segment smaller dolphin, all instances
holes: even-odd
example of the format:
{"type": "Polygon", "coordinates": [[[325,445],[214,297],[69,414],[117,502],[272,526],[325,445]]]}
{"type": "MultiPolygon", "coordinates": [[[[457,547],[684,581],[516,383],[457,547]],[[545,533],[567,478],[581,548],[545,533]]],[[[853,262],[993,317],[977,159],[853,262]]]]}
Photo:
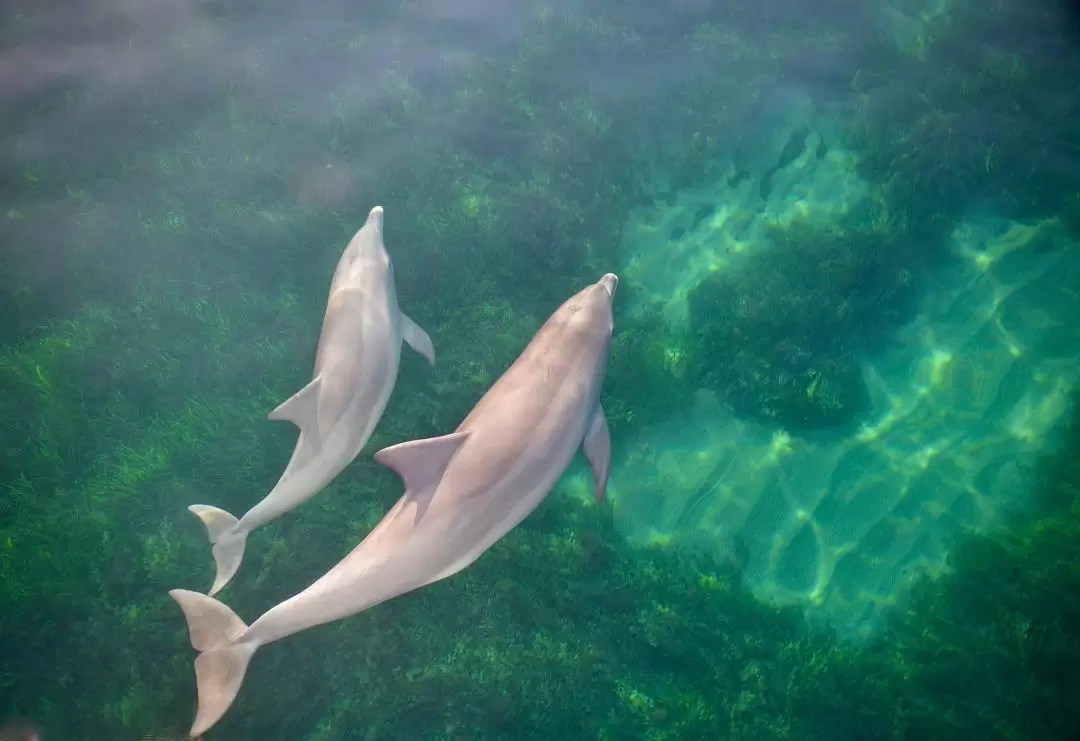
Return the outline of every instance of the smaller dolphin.
{"type": "Polygon", "coordinates": [[[252,656],[259,647],[312,627],[351,616],[387,600],[448,577],[467,567],[540,504],[566,469],[581,444],[592,467],[597,501],[604,498],[610,467],[611,447],[607,424],[599,399],[613,330],[611,301],[619,280],[611,272],[564,303],[543,326],[511,367],[498,379],[454,432],[442,437],[404,442],[379,451],[374,459],[400,473],[406,493],[354,550],[308,588],[272,608],[248,627],[229,607],[206,595],[181,589],[169,591],[185,614],[193,647],[200,653],[195,662],[198,708],[191,735],[203,734],[222,717],[236,698],[252,656]]]}
{"type": "Polygon", "coordinates": [[[378,423],[396,383],[402,340],[435,365],[435,353],[430,337],[398,308],[392,263],[383,243],[383,207],[375,206],[347,246],[335,269],[317,350],[313,380],[269,414],[271,420],[291,420],[301,431],[288,465],[273,489],[240,519],[219,508],[197,504],[188,508],[206,524],[216,566],[216,578],[208,594],[214,595],[228,583],[240,567],[248,533],[310,499],[331,482],[360,452],[378,423]]]}

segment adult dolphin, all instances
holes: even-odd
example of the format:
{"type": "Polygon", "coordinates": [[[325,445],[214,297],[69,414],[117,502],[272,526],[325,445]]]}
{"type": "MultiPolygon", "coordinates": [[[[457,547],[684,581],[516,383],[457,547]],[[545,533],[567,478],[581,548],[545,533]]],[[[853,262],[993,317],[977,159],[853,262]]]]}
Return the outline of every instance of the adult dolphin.
{"type": "Polygon", "coordinates": [[[434,365],[436,359],[430,336],[399,309],[391,261],[383,242],[383,207],[375,206],[347,246],[335,269],[317,350],[313,380],[269,414],[269,419],[292,421],[301,431],[288,465],[273,489],[240,519],[217,507],[197,504],[188,508],[206,524],[217,571],[209,595],[215,595],[228,583],[240,567],[248,533],[308,500],[331,482],[362,450],[383,412],[396,383],[403,340],[434,365]]]}
{"type": "Polygon", "coordinates": [[[611,272],[564,303],[543,326],[511,367],[499,378],[454,432],[442,437],[404,442],[379,451],[374,459],[400,473],[406,493],[352,552],[305,590],[272,608],[248,627],[227,605],[200,593],[180,589],[169,592],[185,613],[193,647],[200,653],[195,662],[198,710],[190,735],[197,736],[212,727],[234,702],[253,654],[261,646],[318,625],[351,616],[380,603],[445,578],[467,567],[541,503],[570,463],[581,444],[592,467],[597,501],[604,499],[612,452],[607,425],[599,399],[613,330],[612,299],[619,279],[611,272]]]}

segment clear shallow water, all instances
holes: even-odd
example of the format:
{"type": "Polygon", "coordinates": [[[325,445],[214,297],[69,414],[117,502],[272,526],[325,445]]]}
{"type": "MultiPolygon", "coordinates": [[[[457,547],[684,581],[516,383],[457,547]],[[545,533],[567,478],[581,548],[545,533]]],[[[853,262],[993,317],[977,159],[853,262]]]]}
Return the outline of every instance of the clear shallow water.
{"type": "Polygon", "coordinates": [[[244,512],[275,482],[295,435],[265,415],[307,381],[333,264],[371,206],[382,204],[401,305],[432,334],[440,359],[434,372],[406,352],[396,390],[372,441],[323,495],[252,536],[243,572],[221,597],[248,621],[308,584],[355,546],[400,495],[400,480],[370,460],[375,449],[452,430],[562,300],[609,269],[622,276],[604,400],[616,449],[609,502],[597,507],[579,460],[543,506],[464,574],[336,624],[309,631],[261,651],[232,710],[207,738],[386,739],[981,738],[1070,738],[1075,689],[1075,466],[1067,455],[1077,351],[1077,40],[1057,6],[829,3],[810,12],[790,4],[412,4],[168,3],[11,8],[2,24],[0,218],[0,718],[27,718],[48,739],[183,736],[195,712],[194,654],[169,588],[205,589],[212,579],[203,531],[185,506],[205,499],[244,512]]]}

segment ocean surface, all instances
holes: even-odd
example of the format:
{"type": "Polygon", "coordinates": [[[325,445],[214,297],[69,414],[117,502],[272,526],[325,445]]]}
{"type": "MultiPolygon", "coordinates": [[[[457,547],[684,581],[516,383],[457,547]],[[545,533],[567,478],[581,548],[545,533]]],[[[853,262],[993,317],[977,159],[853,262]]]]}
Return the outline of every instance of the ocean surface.
{"type": "Polygon", "coordinates": [[[304,0],[13,0],[0,9],[0,741],[560,741],[1072,741],[1080,737],[1080,110],[1080,14],[1066,2],[1007,0],[578,0],[304,0]],[[545,346],[533,384],[498,401],[526,432],[469,448],[518,483],[492,493],[473,467],[460,503],[433,483],[430,527],[419,504],[409,547],[364,541],[381,520],[419,501],[417,480],[446,481],[458,448],[422,447],[405,482],[384,448],[452,434],[554,315],[571,328],[592,317],[594,334],[545,346]],[[375,426],[303,500],[240,537],[235,520],[334,447],[333,423],[371,414],[375,426]],[[332,618],[264,645],[254,621],[325,574],[363,541],[372,557],[353,582],[308,603],[332,618]],[[483,551],[478,523],[516,510],[538,465],[552,469],[550,494],[466,568],[452,575],[446,543],[483,551]],[[366,610],[338,612],[347,599],[363,600],[378,568],[430,574],[366,610]],[[574,295],[615,273],[609,349],[603,308],[574,295]],[[336,347],[347,374],[328,381],[325,338],[347,326],[336,347]],[[553,463],[550,439],[585,446],[567,466],[553,463]],[[339,263],[356,267],[357,290],[337,292],[339,263]]]}

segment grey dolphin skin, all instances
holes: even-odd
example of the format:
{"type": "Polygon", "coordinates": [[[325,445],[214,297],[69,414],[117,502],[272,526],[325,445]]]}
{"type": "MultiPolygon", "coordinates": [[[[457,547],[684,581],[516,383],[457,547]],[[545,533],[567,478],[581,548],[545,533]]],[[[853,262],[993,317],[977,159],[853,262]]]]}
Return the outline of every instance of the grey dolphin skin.
{"type": "Polygon", "coordinates": [[[248,533],[308,500],[329,484],[360,453],[378,423],[396,383],[402,340],[435,365],[434,347],[428,335],[398,308],[392,264],[383,242],[383,207],[376,206],[347,246],[335,269],[317,350],[313,380],[270,413],[269,419],[292,421],[301,431],[288,465],[273,489],[240,519],[219,508],[198,504],[188,508],[206,524],[216,566],[216,577],[209,594],[214,595],[228,583],[240,567],[248,533]]]}
{"type": "Polygon", "coordinates": [[[305,590],[272,608],[248,627],[228,606],[204,594],[180,589],[169,592],[185,613],[193,647],[200,653],[195,662],[198,710],[190,735],[202,734],[216,723],[234,702],[253,654],[259,647],[318,625],[345,618],[400,595],[451,576],[468,566],[540,504],[566,469],[581,445],[592,467],[597,501],[604,499],[610,466],[611,448],[607,425],[599,399],[613,330],[612,299],[619,279],[609,273],[565,302],[543,326],[511,367],[498,379],[454,432],[442,437],[404,442],[379,451],[374,459],[396,471],[404,480],[405,494],[352,552],[305,590]]]}

